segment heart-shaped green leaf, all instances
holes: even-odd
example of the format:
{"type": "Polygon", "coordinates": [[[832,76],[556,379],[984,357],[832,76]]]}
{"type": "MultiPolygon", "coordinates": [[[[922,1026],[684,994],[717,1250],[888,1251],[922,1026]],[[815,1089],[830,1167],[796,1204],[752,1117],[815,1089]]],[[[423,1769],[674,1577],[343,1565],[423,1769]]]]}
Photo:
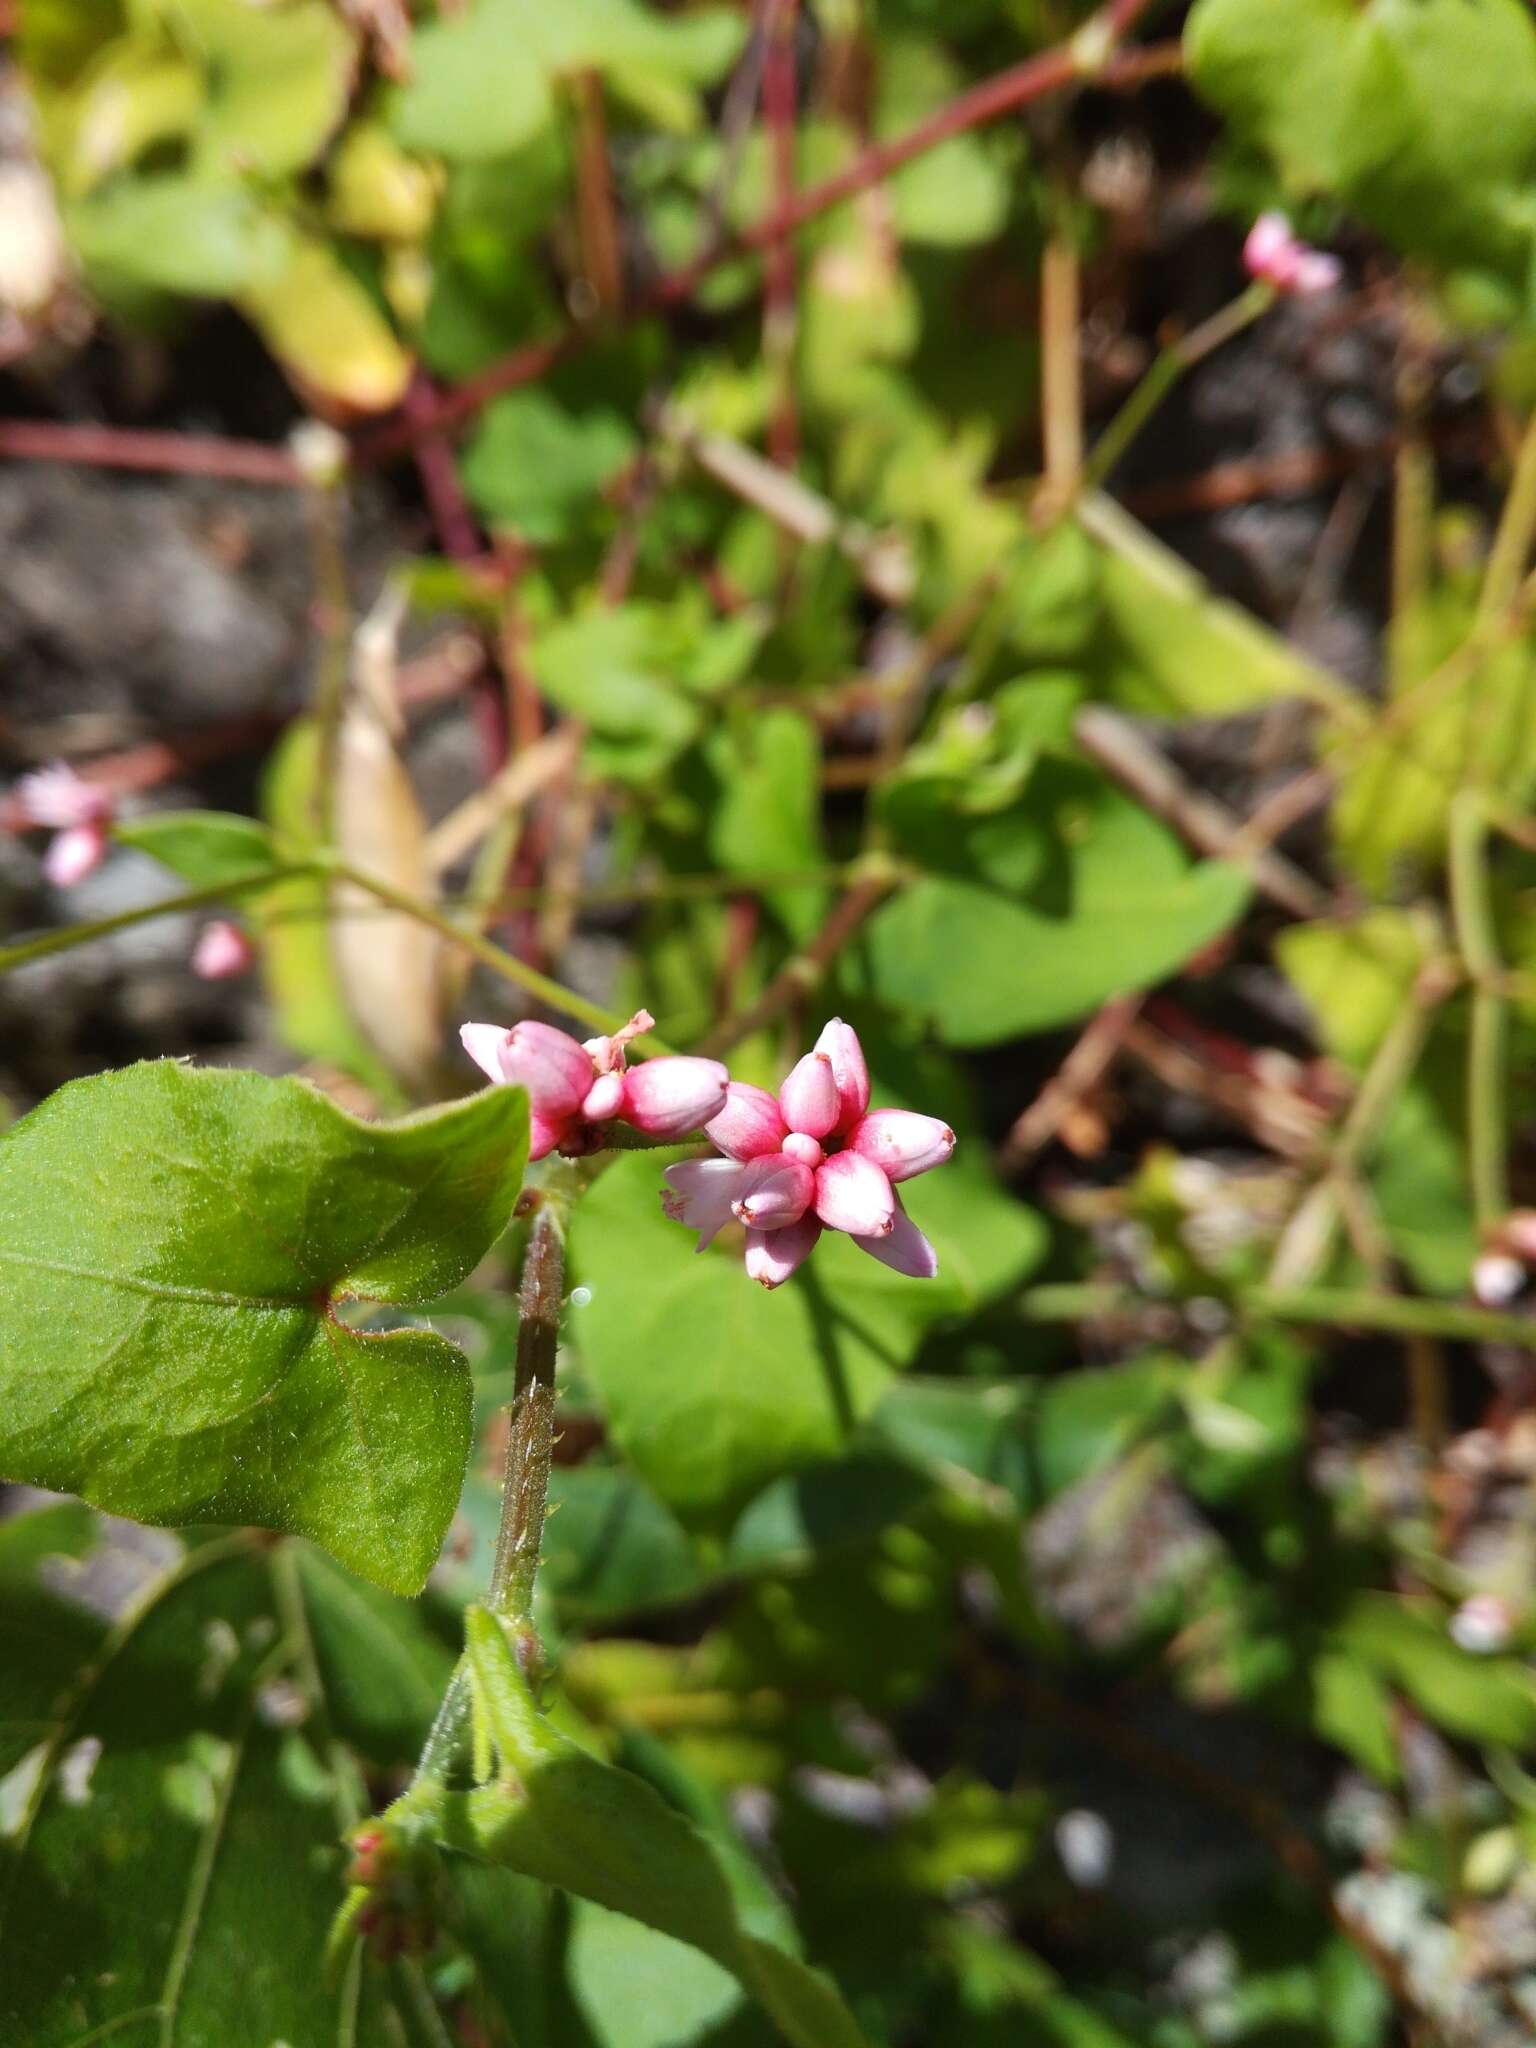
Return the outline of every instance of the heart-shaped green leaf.
{"type": "Polygon", "coordinates": [[[456,1503],[470,1439],[470,1379],[462,1353],[427,1328],[366,1332],[339,1318],[337,1302],[423,1303],[460,1282],[508,1222],[528,1146],[526,1101],[520,1090],[488,1089],[468,1101],[385,1125],[364,1124],[299,1081],[151,1062],[68,1085],[0,1138],[0,1474],[74,1493],[151,1523],[252,1522],[307,1534],[378,1585],[413,1592],[425,1581],[456,1503]]]}

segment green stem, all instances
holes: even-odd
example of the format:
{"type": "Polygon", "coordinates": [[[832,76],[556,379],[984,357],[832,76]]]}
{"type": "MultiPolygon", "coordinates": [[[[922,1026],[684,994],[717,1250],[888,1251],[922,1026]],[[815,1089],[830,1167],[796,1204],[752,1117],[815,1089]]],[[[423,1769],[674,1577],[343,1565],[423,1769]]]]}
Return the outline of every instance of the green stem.
{"type": "Polygon", "coordinates": [[[1453,805],[1449,831],[1449,878],[1452,909],[1460,951],[1472,983],[1467,1075],[1467,1112],[1469,1163],[1475,1218],[1484,1230],[1499,1221],[1508,1209],[1505,1163],[1506,1002],[1499,985],[1502,972],[1491,906],[1487,853],[1488,807],[1475,792],[1464,792],[1453,805]]]}
{"type": "MultiPolygon", "coordinates": [[[[606,1035],[619,1029],[623,1020],[533,968],[484,937],[449,918],[431,904],[346,861],[323,854],[316,858],[333,877],[353,884],[393,908],[418,920],[473,956],[549,1008],[580,1021],[606,1035]]],[[[633,1042],[646,1053],[665,1053],[671,1049],[652,1033],[633,1042]]]]}
{"type": "Polygon", "coordinates": [[[1536,412],[1532,414],[1523,435],[1511,483],[1490,554],[1478,606],[1477,625],[1486,628],[1509,610],[1524,576],[1536,531],[1536,412]]]}
{"type": "MultiPolygon", "coordinates": [[[[532,1598],[541,1548],[554,1436],[555,1368],[564,1279],[565,1197],[549,1194],[536,1212],[524,1258],[520,1290],[516,1375],[510,1410],[511,1424],[504,1464],[500,1516],[488,1604],[491,1611],[507,1620],[534,1646],[532,1598]]],[[[467,1658],[460,1657],[421,1752],[413,1787],[446,1781],[462,1753],[471,1722],[472,1695],[467,1658]]]]}
{"type": "MultiPolygon", "coordinates": [[[[1254,1320],[1324,1328],[1350,1328],[1474,1343],[1501,1344],[1536,1352],[1536,1320],[1454,1303],[1344,1288],[1276,1288],[1260,1286],[1249,1289],[1236,1304],[1243,1315],[1254,1320]]],[[[1026,1321],[1039,1324],[1071,1323],[1116,1315],[1168,1312],[1169,1302],[1114,1285],[1046,1285],[1024,1291],[1019,1307],[1026,1321]]]]}
{"type": "Polygon", "coordinates": [[[246,878],[226,880],[99,919],[60,928],[0,949],[0,975],[39,959],[153,920],[234,900],[309,871],[301,864],[263,870],[246,878]]]}
{"type": "Polygon", "coordinates": [[[1103,483],[1135,438],[1186,371],[1260,317],[1274,303],[1274,287],[1257,282],[1191,332],[1161,350],[1096,441],[1082,470],[1082,488],[1094,489],[1103,483]]]}

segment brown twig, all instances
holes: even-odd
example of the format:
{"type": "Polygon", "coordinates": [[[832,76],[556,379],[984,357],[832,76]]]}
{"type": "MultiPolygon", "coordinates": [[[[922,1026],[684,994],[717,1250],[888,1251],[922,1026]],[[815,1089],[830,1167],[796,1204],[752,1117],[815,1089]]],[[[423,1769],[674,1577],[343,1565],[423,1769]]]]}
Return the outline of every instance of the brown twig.
{"type": "Polygon", "coordinates": [[[577,122],[577,211],[583,269],[594,299],[593,311],[615,314],[621,307],[623,292],[622,259],[610,161],[601,79],[594,70],[582,70],[572,82],[577,122]]]}
{"type": "Polygon", "coordinates": [[[752,1005],[734,1017],[725,1019],[702,1042],[698,1051],[718,1057],[754,1034],[818,985],[841,949],[890,892],[900,878],[893,869],[872,865],[840,898],[813,939],[784,964],[752,1005]]]}
{"type": "Polygon", "coordinates": [[[1127,719],[1101,705],[1081,709],[1075,722],[1075,736],[1087,754],[1157,814],[1172,823],[1194,847],[1210,855],[1233,860],[1244,867],[1257,889],[1290,915],[1307,921],[1327,915],[1329,904],[1328,894],[1283,856],[1243,838],[1243,821],[1219,802],[1194,789],[1159,749],[1144,739],[1127,719]]]}
{"type": "Polygon", "coordinates": [[[1124,1047],[1126,1034],[1136,1018],[1144,998],[1138,994],[1113,997],[1091,1019],[1055,1073],[1015,1122],[998,1151],[998,1169],[1005,1174],[1019,1172],[1053,1139],[1075,1107],[1096,1088],[1124,1047]]]}

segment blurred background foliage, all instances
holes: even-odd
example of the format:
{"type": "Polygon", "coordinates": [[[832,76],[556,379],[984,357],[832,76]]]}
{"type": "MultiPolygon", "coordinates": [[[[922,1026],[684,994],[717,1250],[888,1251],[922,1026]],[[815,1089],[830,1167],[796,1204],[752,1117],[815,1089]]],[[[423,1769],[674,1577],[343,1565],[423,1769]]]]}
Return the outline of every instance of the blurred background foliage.
{"type": "MultiPolygon", "coordinates": [[[[23,808],[0,798],[0,1088],[18,1113],[71,1075],[166,1051],[302,1071],[369,1110],[464,1091],[452,1025],[524,1007],[455,928],[771,1085],[834,1011],[863,1032],[882,1099],[944,1114],[961,1148],[911,1203],[942,1261],[928,1288],[826,1250],[773,1297],[661,1216],[654,1159],[620,1158],[580,1210],[541,1598],[560,1725],[692,1815],[725,1857],[739,1900],[836,1976],[871,2043],[1064,2048],[1515,2048],[1536,2028],[1535,1324],[1523,1309],[1536,1015],[1536,676],[1529,620],[1536,489],[1536,24],[1522,0],[1120,0],[1092,18],[1072,0],[443,0],[32,0],[8,18],[0,133],[0,755],[11,772],[64,753],[113,793],[120,848],[70,898],[46,885],[23,808]],[[363,863],[403,899],[389,914],[307,876],[240,893],[261,981],[209,987],[185,967],[202,904],[270,858],[214,807],[363,863]],[[1281,302],[1244,279],[1244,231],[1275,206],[1346,262],[1337,292],[1281,302]]],[[[437,1317],[473,1349],[484,1429],[451,1545],[422,1603],[390,1600],[301,1545],[146,1532],[13,1491],[0,1532],[0,2013],[23,2048],[92,2040],[724,2048],[770,2038],[717,1965],[602,1908],[465,1864],[420,1902],[418,1952],[335,1982],[320,1957],[342,1863],[336,1828],[398,1790],[442,1690],[461,1603],[485,1585],[515,1334],[515,1241],[437,1317]],[[89,1867],[94,1914],[50,1910],[89,1867]]]]}

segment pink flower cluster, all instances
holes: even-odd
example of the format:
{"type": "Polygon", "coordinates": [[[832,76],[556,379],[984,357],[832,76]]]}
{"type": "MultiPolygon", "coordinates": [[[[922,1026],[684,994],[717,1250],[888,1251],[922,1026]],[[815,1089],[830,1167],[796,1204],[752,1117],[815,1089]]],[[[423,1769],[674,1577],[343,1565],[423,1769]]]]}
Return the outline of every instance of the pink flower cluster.
{"type": "Polygon", "coordinates": [[[42,864],[46,879],[56,887],[68,887],[86,878],[105,859],[114,800],[102,786],[87,782],[65,763],[57,762],[18,778],[14,791],[32,824],[54,832],[42,864]]]}
{"type": "Polygon", "coordinates": [[[670,1191],[663,1199],[668,1216],[698,1230],[701,1251],[733,1217],[746,1226],[746,1272],[768,1289],[782,1284],[813,1250],[825,1228],[845,1232],[865,1251],[902,1274],[927,1279],[938,1270],[933,1246],[904,1210],[895,1185],[947,1161],[955,1145],[954,1132],[937,1118],[898,1109],[869,1110],[870,1078],[856,1031],[840,1019],[833,1019],[783,1083],[777,1096],[749,1084],[730,1082],[722,1110],[704,1126],[720,1156],[682,1162],[665,1169],[670,1191]]]}
{"type": "Polygon", "coordinates": [[[667,1167],[666,1214],[698,1231],[701,1251],[734,1219],[746,1226],[746,1271],[768,1289],[779,1286],[805,1260],[825,1229],[843,1231],[872,1256],[906,1276],[929,1278],[938,1270],[933,1246],[904,1210],[895,1185],[949,1160],[955,1133],[937,1118],[898,1109],[869,1110],[870,1080],[857,1033],[839,1018],[828,1023],[813,1050],[796,1064],[777,1094],[731,1079],[720,1061],[669,1054],[630,1068],[627,1044],[654,1026],[650,1014],[640,1010],[618,1033],[581,1042],[550,1025],[526,1021],[509,1028],[471,1022],[460,1029],[465,1051],[492,1081],[522,1084],[530,1098],[532,1161],[556,1150],[574,1157],[602,1148],[605,1125],[620,1120],[663,1143],[703,1130],[717,1154],[667,1167]]]}
{"type": "Polygon", "coordinates": [[[642,1009],[615,1035],[579,1042],[557,1028],[531,1020],[506,1029],[491,1024],[465,1024],[460,1035],[467,1054],[493,1081],[520,1084],[528,1090],[531,1114],[530,1160],[538,1160],[555,1149],[574,1157],[601,1148],[602,1126],[617,1119],[661,1141],[683,1137],[705,1126],[725,1105],[728,1075],[720,1061],[690,1056],[663,1056],[629,1069],[626,1048],[632,1039],[653,1028],[654,1018],[642,1009]]]}
{"type": "Polygon", "coordinates": [[[1344,271],[1337,257],[1314,249],[1296,237],[1285,215],[1272,211],[1258,217],[1244,242],[1243,262],[1252,279],[1268,283],[1279,293],[1295,296],[1314,296],[1333,290],[1340,282],[1344,271]]]}

